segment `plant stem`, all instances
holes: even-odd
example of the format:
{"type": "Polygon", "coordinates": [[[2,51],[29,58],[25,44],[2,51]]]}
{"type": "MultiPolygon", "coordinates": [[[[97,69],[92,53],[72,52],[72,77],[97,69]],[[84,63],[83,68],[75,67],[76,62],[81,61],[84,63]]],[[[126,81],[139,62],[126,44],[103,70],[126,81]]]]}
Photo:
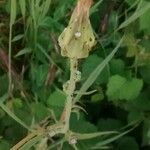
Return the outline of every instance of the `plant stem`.
{"type": "Polygon", "coordinates": [[[12,37],[12,25],[10,22],[9,36],[9,49],[8,62],[8,71],[9,83],[8,92],[11,96],[12,88],[12,80],[11,67],[11,57],[12,47],[11,43],[12,37]]]}
{"type": "Polygon", "coordinates": [[[73,99],[73,95],[75,90],[76,85],[76,81],[77,75],[76,77],[77,70],[78,60],[75,58],[70,58],[70,79],[68,83],[69,83],[67,89],[68,89],[66,93],[67,95],[66,102],[64,110],[62,114],[62,118],[61,118],[65,124],[64,128],[64,132],[67,132],[69,129],[69,124],[71,113],[73,99]]]}

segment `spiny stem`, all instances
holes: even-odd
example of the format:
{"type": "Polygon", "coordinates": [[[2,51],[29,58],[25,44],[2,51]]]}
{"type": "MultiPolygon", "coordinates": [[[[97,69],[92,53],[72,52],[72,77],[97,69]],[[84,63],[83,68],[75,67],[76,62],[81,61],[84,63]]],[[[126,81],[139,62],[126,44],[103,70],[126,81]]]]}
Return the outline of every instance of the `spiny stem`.
{"type": "Polygon", "coordinates": [[[70,58],[70,79],[68,83],[69,83],[68,86],[68,88],[66,89],[68,89],[66,93],[67,95],[65,107],[62,115],[62,119],[61,117],[62,120],[65,124],[64,130],[65,132],[69,130],[69,124],[71,113],[73,99],[73,95],[75,90],[76,85],[76,81],[77,75],[76,76],[77,70],[78,60],[75,58],[70,58]]]}

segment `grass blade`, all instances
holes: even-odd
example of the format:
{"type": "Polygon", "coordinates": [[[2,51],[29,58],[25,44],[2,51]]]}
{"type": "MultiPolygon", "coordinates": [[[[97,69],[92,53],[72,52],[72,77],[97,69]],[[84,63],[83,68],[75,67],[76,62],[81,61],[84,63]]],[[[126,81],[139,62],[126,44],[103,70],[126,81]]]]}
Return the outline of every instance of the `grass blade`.
{"type": "Polygon", "coordinates": [[[10,25],[13,25],[15,23],[16,17],[16,10],[17,12],[16,7],[17,3],[16,5],[16,0],[11,0],[11,5],[10,18],[10,25]]]}
{"type": "Polygon", "coordinates": [[[0,107],[12,118],[21,125],[25,128],[30,131],[33,131],[23,122],[21,121],[23,120],[21,120],[13,113],[7,108],[9,107],[5,107],[7,106],[3,104],[1,100],[0,102],[0,107]]]}
{"type": "Polygon", "coordinates": [[[39,141],[42,139],[43,139],[43,135],[38,135],[36,136],[32,139],[30,140],[19,149],[21,150],[28,150],[33,146],[39,141]]]}
{"type": "Polygon", "coordinates": [[[94,138],[105,135],[116,134],[119,132],[115,131],[104,131],[106,132],[102,132],[90,133],[85,133],[81,134],[79,133],[75,133],[76,137],[81,140],[89,139],[94,138]]]}
{"type": "Polygon", "coordinates": [[[119,134],[119,135],[114,136],[111,138],[109,138],[103,141],[96,144],[97,145],[92,148],[93,149],[97,149],[101,148],[101,147],[106,145],[120,138],[130,132],[130,131],[134,128],[130,129],[124,132],[119,134]]]}
{"type": "Polygon", "coordinates": [[[147,11],[150,9],[150,3],[146,3],[148,4],[144,6],[139,9],[131,16],[125,21],[120,25],[118,29],[121,29],[127,26],[131,23],[135,21],[135,20],[141,16],[147,11]]]}
{"type": "Polygon", "coordinates": [[[23,18],[25,18],[26,10],[26,0],[19,0],[19,3],[21,11],[23,18]]]}
{"type": "Polygon", "coordinates": [[[90,11],[90,15],[98,11],[99,4],[100,5],[103,1],[104,0],[99,0],[91,9],[90,11]]]}
{"type": "Polygon", "coordinates": [[[75,101],[78,101],[81,97],[83,94],[81,93],[85,93],[87,89],[91,86],[100,74],[102,71],[112,58],[119,48],[123,40],[123,37],[119,42],[116,47],[105,59],[102,63],[98,65],[96,69],[90,74],[88,78],[84,83],[78,93],[76,97],[75,96],[75,101]]]}
{"type": "Polygon", "coordinates": [[[43,5],[43,9],[42,16],[43,18],[47,13],[48,11],[50,6],[51,0],[48,0],[44,1],[43,5]]]}

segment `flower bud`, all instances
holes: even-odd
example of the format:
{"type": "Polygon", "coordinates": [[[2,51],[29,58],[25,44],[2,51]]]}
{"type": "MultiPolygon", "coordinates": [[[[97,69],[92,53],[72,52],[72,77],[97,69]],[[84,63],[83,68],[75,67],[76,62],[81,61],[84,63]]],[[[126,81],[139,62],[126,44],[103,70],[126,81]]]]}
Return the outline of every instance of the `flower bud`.
{"type": "Polygon", "coordinates": [[[68,27],[64,29],[64,30],[59,37],[58,41],[61,48],[61,55],[64,56],[71,58],[78,58],[76,59],[88,57],[89,53],[89,52],[95,44],[95,39],[92,28],[90,23],[89,16],[89,10],[91,6],[92,2],[92,0],[79,0],[76,7],[75,8],[71,17],[68,27]]]}

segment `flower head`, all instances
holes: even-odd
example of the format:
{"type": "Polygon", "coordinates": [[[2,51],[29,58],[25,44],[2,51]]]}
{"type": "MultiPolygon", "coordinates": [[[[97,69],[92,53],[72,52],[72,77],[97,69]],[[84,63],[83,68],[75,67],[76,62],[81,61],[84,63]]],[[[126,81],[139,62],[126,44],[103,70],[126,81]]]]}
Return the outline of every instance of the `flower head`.
{"type": "Polygon", "coordinates": [[[62,56],[65,56],[71,58],[78,58],[76,59],[88,57],[89,53],[89,52],[95,44],[95,39],[92,28],[90,23],[89,16],[89,10],[92,4],[92,0],[78,0],[78,2],[72,14],[68,27],[66,27],[59,37],[58,41],[61,48],[61,52],[62,56]]]}

